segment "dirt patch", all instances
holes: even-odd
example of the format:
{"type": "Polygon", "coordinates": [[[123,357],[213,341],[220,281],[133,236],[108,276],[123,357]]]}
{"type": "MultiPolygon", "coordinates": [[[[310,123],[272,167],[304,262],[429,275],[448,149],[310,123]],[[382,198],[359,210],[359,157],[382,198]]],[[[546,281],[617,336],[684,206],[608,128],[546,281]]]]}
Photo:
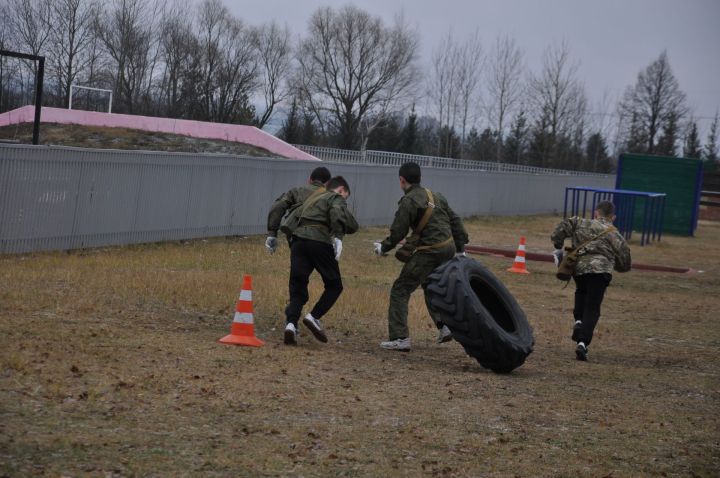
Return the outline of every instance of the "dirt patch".
{"type": "MultiPolygon", "coordinates": [[[[180,135],[123,128],[98,127],[67,124],[42,123],[40,134],[40,143],[48,145],[69,146],[89,148],[135,150],[199,153],[216,153],[236,155],[245,155],[265,157],[277,157],[278,155],[258,147],[241,143],[219,140],[196,138],[180,135]]],[[[32,143],[32,123],[22,123],[20,124],[0,127],[0,139],[19,142],[20,143],[32,143]]]]}
{"type": "MultiPolygon", "coordinates": [[[[343,296],[324,321],[331,342],[321,345],[303,328],[298,348],[283,346],[282,333],[289,255],[284,244],[274,256],[265,255],[262,237],[240,237],[0,258],[0,476],[691,476],[714,476],[720,468],[719,374],[720,328],[717,321],[717,292],[720,288],[720,223],[701,222],[696,238],[665,236],[661,243],[645,247],[631,244],[637,262],[691,267],[705,272],[689,275],[641,272],[615,275],[608,292],[588,364],[575,361],[570,339],[572,286],[565,289],[554,279],[552,264],[528,262],[529,276],[506,273],[513,259],[478,256],[515,294],[534,328],[536,347],[524,365],[508,376],[485,371],[454,342],[438,345],[419,292],[410,301],[410,324],[414,350],[406,354],[379,350],[378,343],[385,338],[388,291],[401,266],[392,257],[378,258],[371,255],[372,241],[385,236],[386,229],[371,228],[347,238],[341,262],[345,286],[343,296]],[[228,333],[242,274],[253,274],[256,331],[267,345],[256,349],[221,345],[215,341],[228,333]]],[[[558,217],[480,218],[467,222],[472,243],[493,247],[516,247],[519,235],[526,235],[529,251],[550,252],[549,234],[558,217]]],[[[319,277],[313,276],[311,301],[320,294],[319,277]]]]}

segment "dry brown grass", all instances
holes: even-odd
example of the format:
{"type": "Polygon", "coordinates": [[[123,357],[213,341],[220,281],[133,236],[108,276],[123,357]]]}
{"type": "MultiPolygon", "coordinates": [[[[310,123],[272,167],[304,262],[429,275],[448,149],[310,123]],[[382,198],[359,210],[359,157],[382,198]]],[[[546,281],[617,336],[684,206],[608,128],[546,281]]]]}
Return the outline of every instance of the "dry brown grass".
{"type": "MultiPolygon", "coordinates": [[[[265,157],[278,156],[262,148],[246,144],[229,141],[197,138],[166,133],[145,131],[126,128],[113,128],[66,124],[42,123],[40,131],[40,144],[92,148],[196,153],[216,153],[265,157]]],[[[0,139],[10,140],[28,144],[32,141],[33,123],[22,123],[14,125],[0,127],[0,139]]]]}
{"type": "MultiPolygon", "coordinates": [[[[572,286],[562,290],[549,263],[529,262],[530,276],[508,274],[509,258],[477,257],[502,279],[519,300],[535,330],[536,348],[524,366],[507,376],[496,375],[483,369],[454,342],[438,346],[419,292],[412,298],[410,320],[414,350],[407,355],[379,350],[377,343],[386,337],[387,295],[400,263],[370,255],[372,241],[385,235],[385,229],[373,228],[347,238],[341,263],[346,290],[325,321],[331,341],[321,345],[305,330],[297,349],[281,345],[289,254],[285,246],[273,257],[265,255],[262,237],[231,238],[0,258],[0,476],[563,476],[716,476],[720,465],[718,352],[720,343],[716,296],[720,288],[720,223],[702,223],[696,238],[669,237],[644,249],[633,243],[634,261],[692,267],[705,272],[693,275],[634,272],[613,277],[588,364],[575,361],[570,339],[572,286]],[[219,345],[216,340],[228,332],[242,274],[253,275],[256,330],[267,345],[258,349],[219,345]]],[[[519,235],[527,236],[529,250],[550,252],[548,236],[557,218],[480,218],[468,222],[472,244],[516,248],[519,235]]],[[[313,277],[312,299],[320,294],[319,278],[313,277]]]]}

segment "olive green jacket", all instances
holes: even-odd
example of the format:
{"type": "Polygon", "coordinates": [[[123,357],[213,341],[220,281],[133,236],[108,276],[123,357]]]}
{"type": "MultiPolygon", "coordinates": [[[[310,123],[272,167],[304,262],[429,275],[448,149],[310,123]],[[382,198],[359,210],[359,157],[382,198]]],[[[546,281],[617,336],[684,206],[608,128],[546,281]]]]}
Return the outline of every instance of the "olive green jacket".
{"type": "MultiPolygon", "coordinates": [[[[342,240],[345,234],[355,233],[359,227],[357,221],[347,207],[346,200],[340,195],[332,191],[327,191],[311,204],[301,211],[300,224],[294,232],[293,236],[332,244],[332,238],[335,237],[342,240]]],[[[304,208],[304,204],[299,207],[304,208]]]]}
{"type": "MultiPolygon", "coordinates": [[[[580,275],[592,273],[600,273],[625,272],[631,269],[631,259],[630,250],[623,236],[617,230],[603,235],[581,248],[578,252],[578,260],[575,275],[580,275]]],[[[576,248],[585,242],[596,237],[613,225],[609,219],[601,218],[596,220],[576,217],[572,217],[559,222],[551,236],[551,240],[556,249],[561,249],[566,238],[570,238],[572,242],[572,249],[576,248]]]]}
{"type": "MultiPolygon", "coordinates": [[[[461,219],[450,207],[442,194],[433,191],[435,208],[427,224],[421,232],[418,246],[430,246],[441,243],[452,237],[457,252],[464,252],[464,245],[468,243],[468,236],[461,219]]],[[[402,240],[407,236],[411,228],[416,228],[428,206],[428,196],[424,188],[419,185],[411,185],[400,200],[393,222],[390,228],[390,235],[382,243],[382,252],[387,252],[391,250],[402,240]]],[[[417,253],[435,253],[439,250],[430,248],[417,253]]]]}
{"type": "Polygon", "coordinates": [[[267,223],[268,235],[276,237],[283,217],[285,214],[301,204],[316,190],[324,185],[319,181],[313,181],[311,184],[293,188],[288,191],[275,200],[269,212],[267,223]]]}

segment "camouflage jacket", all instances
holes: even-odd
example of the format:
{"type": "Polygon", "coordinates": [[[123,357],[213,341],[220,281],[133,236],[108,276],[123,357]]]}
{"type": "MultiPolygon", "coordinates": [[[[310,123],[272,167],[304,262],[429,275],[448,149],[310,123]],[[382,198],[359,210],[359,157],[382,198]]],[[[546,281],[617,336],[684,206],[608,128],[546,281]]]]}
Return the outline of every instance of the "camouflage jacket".
{"type": "MultiPolygon", "coordinates": [[[[631,259],[630,250],[624,238],[617,230],[603,235],[597,239],[582,247],[579,252],[575,275],[581,275],[591,273],[598,273],[627,272],[631,267],[631,259]]],[[[596,219],[589,219],[573,217],[561,221],[556,227],[551,237],[551,241],[556,249],[562,249],[566,237],[571,239],[573,249],[602,233],[608,228],[612,226],[612,222],[604,218],[596,219]]]]}
{"type": "MultiPolygon", "coordinates": [[[[425,246],[438,244],[452,237],[457,252],[462,252],[468,241],[468,237],[461,218],[455,214],[442,194],[433,191],[435,208],[427,224],[421,232],[418,246],[425,246]]],[[[404,195],[398,203],[398,207],[392,224],[390,228],[390,235],[382,241],[382,251],[387,252],[393,249],[401,240],[405,239],[411,228],[416,228],[428,206],[428,197],[424,188],[419,185],[413,185],[406,190],[404,195]]],[[[424,249],[420,253],[435,253],[437,249],[424,249]]]]}
{"type": "Polygon", "coordinates": [[[268,235],[276,237],[283,217],[286,213],[301,204],[317,189],[324,186],[320,181],[313,181],[311,184],[293,188],[288,191],[277,198],[271,207],[268,217],[267,223],[268,235]]]}
{"type": "Polygon", "coordinates": [[[342,240],[344,235],[355,233],[359,227],[357,221],[347,207],[346,200],[340,195],[332,191],[320,194],[319,198],[302,211],[300,218],[300,224],[292,235],[298,237],[332,244],[332,236],[342,240]]]}

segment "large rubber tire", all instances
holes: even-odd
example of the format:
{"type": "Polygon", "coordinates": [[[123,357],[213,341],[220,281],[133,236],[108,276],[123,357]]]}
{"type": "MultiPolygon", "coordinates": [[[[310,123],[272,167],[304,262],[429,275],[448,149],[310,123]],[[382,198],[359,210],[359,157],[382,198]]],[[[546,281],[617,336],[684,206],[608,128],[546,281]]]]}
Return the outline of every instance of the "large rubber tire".
{"type": "Polygon", "coordinates": [[[428,278],[429,282],[425,289],[425,297],[428,308],[434,319],[442,321],[451,331],[454,337],[464,348],[468,355],[472,356],[484,367],[498,373],[508,373],[523,364],[528,355],[533,351],[534,341],[531,328],[523,311],[517,302],[500,280],[481,264],[473,259],[465,257],[456,257],[445,263],[433,271],[428,278]]]}

